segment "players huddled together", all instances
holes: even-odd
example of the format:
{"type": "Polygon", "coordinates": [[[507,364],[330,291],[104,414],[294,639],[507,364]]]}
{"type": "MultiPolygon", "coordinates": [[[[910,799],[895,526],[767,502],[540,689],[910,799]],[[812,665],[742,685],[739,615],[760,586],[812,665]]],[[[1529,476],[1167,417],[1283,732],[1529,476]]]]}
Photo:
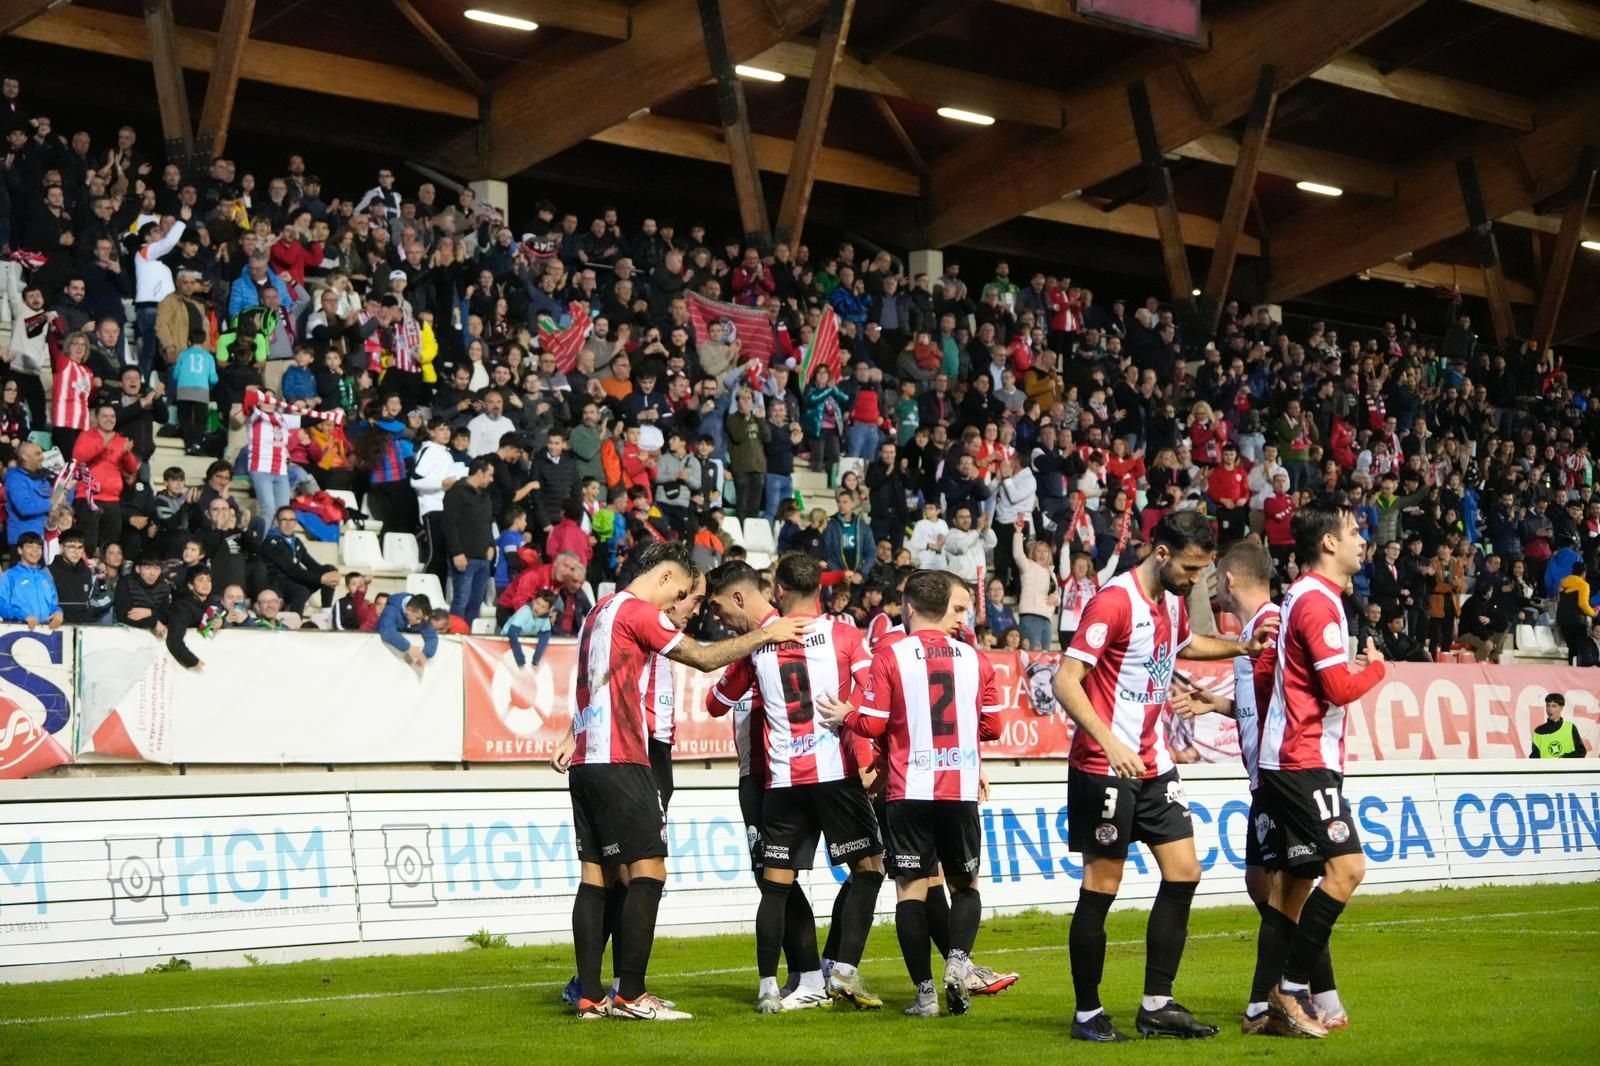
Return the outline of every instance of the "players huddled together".
{"type": "MultiPolygon", "coordinates": [[[[895,932],[914,991],[906,1015],[964,1014],[975,996],[1000,993],[1018,979],[973,960],[980,924],[980,801],[988,797],[980,745],[1000,737],[1003,707],[994,671],[970,639],[971,589],[948,571],[915,570],[897,591],[898,617],[864,632],[823,612],[821,563],[803,552],[782,556],[770,577],[737,560],[700,574],[684,544],[648,545],[616,592],[597,603],[580,634],[575,720],[554,764],[569,777],[582,878],[572,912],[577,972],[565,994],[580,1018],[674,1021],[692,1016],[647,990],[646,977],[666,870],[674,706],[668,659],[705,671],[727,668],[706,699],[710,714],[731,716],[739,759],[739,797],[760,897],[756,918],[757,1011],[766,1015],[839,1003],[870,1011],[883,1007],[859,971],[885,877],[895,882],[895,932]],[[827,940],[819,950],[814,912],[796,873],[810,869],[821,844],[850,873],[834,900],[827,940]],[[703,645],[682,632],[703,605],[732,638],[703,645]],[[600,976],[609,939],[615,979],[608,989],[600,976]],[[943,958],[941,1009],[929,947],[943,958]]],[[[1356,824],[1343,793],[1344,709],[1384,678],[1383,658],[1371,642],[1353,659],[1340,591],[1363,562],[1363,542],[1353,513],[1338,504],[1315,502],[1294,515],[1293,532],[1306,568],[1276,606],[1270,599],[1272,559],[1253,538],[1234,543],[1218,558],[1214,528],[1196,512],[1170,512],[1154,526],[1149,554],[1091,598],[1054,679],[1054,695],[1075,724],[1067,777],[1069,847],[1084,856],[1083,884],[1067,936],[1075,999],[1071,1037],[1100,1043],[1128,1040],[1099,1000],[1107,943],[1105,924],[1132,843],[1148,847],[1162,876],[1147,923],[1145,984],[1134,1027],[1145,1037],[1206,1038],[1218,1033],[1172,998],[1200,871],[1185,791],[1165,745],[1164,715],[1217,713],[1236,718],[1251,794],[1245,887],[1261,915],[1256,964],[1242,1024],[1244,1034],[1320,1037],[1349,1023],[1334,983],[1328,939],[1365,870],[1356,824]],[[1217,605],[1245,623],[1237,640],[1191,632],[1185,598],[1215,570],[1217,605]],[[1178,656],[1235,662],[1233,699],[1208,692],[1175,669],[1178,656]]]]}

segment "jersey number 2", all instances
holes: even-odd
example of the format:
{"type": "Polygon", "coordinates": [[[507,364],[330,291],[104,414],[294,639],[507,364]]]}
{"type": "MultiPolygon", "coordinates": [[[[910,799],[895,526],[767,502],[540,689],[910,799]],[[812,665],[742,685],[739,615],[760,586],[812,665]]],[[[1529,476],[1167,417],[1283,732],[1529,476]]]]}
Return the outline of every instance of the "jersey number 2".
{"type": "Polygon", "coordinates": [[[953,674],[947,670],[936,670],[929,673],[931,732],[933,737],[946,737],[956,733],[957,727],[954,714],[955,688],[953,674]]]}
{"type": "Polygon", "coordinates": [[[779,674],[789,721],[794,724],[804,724],[812,721],[814,717],[814,709],[809,684],[809,675],[805,663],[798,661],[780,664],[779,674]]]}

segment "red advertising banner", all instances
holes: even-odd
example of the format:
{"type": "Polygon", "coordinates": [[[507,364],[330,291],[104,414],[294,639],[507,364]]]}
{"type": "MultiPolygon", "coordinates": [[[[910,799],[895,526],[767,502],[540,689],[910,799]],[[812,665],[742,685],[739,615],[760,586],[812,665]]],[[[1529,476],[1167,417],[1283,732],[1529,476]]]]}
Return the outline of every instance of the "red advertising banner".
{"type": "MultiPolygon", "coordinates": [[[[1560,691],[1566,698],[1566,714],[1576,722],[1593,758],[1600,747],[1600,676],[1594,670],[1488,665],[1391,664],[1386,681],[1352,708],[1347,721],[1347,753],[1350,761],[1515,758],[1527,756],[1533,728],[1544,719],[1544,695],[1560,691]]],[[[466,762],[533,761],[548,758],[570,726],[576,669],[576,644],[552,643],[538,667],[517,667],[505,640],[465,637],[465,734],[463,758],[466,762]]],[[[987,756],[1011,759],[1066,758],[1074,727],[1053,696],[1052,687],[1060,653],[986,652],[1002,687],[1005,723],[1000,739],[983,747],[987,756]]],[[[689,760],[734,759],[730,720],[713,718],[705,710],[706,696],[719,675],[674,667],[677,726],[676,758],[689,760]]],[[[1238,736],[1232,720],[1211,714],[1194,720],[1167,719],[1168,743],[1181,761],[1230,762],[1238,757],[1238,736]]],[[[1181,663],[1187,676],[1222,695],[1232,696],[1231,662],[1181,663]]]]}

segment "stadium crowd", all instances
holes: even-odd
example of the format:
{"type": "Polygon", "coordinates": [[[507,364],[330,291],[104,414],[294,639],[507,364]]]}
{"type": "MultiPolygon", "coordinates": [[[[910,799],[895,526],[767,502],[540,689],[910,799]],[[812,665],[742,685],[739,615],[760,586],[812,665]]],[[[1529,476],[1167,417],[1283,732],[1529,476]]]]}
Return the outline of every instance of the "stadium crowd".
{"type": "Polygon", "coordinates": [[[40,625],[118,623],[178,634],[195,627],[239,626],[461,631],[492,592],[501,624],[523,612],[519,632],[576,635],[597,585],[614,581],[643,544],[686,539],[704,570],[745,553],[725,535],[724,516],[772,521],[778,550],[802,549],[826,561],[829,611],[863,626],[898,603],[897,587],[915,567],[941,568],[979,585],[975,622],[984,644],[1035,649],[1065,647],[1096,587],[1140,561],[1162,513],[1197,509],[1213,519],[1222,543],[1256,535],[1271,549],[1279,583],[1300,573],[1289,523],[1316,497],[1347,499],[1367,542],[1367,563],[1346,593],[1358,640],[1373,636],[1392,660],[1421,660],[1460,646],[1497,660],[1518,622],[1558,626],[1577,661],[1594,663],[1592,573],[1600,540],[1592,447],[1600,421],[1591,387],[1570,382],[1557,357],[1485,347],[1455,303],[1438,338],[1404,315],[1358,337],[1317,321],[1294,326],[1231,300],[1211,334],[1156,297],[1111,300],[1066,273],[970,277],[948,256],[941,277],[910,273],[891,252],[852,245],[752,248],[658,216],[624,220],[609,206],[590,216],[540,200],[515,227],[468,189],[402,188],[388,167],[370,189],[326,189],[297,153],[259,176],[222,157],[193,172],[151,156],[131,126],[106,144],[55,128],[47,110],[4,79],[6,142],[0,216],[10,328],[0,412],[8,567],[0,578],[0,620],[40,625]],[[368,577],[316,562],[303,542],[370,519],[420,537],[422,561],[451,591],[446,605],[371,595],[368,577]],[[771,338],[731,337],[725,319],[697,329],[690,293],[762,310],[771,338]],[[805,509],[793,492],[796,463],[827,473],[837,513],[805,509]],[[165,436],[214,461],[199,485],[154,458],[165,436]],[[828,312],[837,316],[838,359],[805,358],[828,312]]]}

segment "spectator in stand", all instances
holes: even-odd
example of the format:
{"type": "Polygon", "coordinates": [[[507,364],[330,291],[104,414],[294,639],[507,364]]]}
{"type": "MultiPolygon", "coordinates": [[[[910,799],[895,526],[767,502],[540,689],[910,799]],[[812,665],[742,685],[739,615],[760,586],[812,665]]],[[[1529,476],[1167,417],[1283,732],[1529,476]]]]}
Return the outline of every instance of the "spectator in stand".
{"type": "Polygon", "coordinates": [[[1283,569],[1293,555],[1295,544],[1291,528],[1291,519],[1298,508],[1295,498],[1290,493],[1290,477],[1286,474],[1279,474],[1274,478],[1273,493],[1265,502],[1264,512],[1267,545],[1276,565],[1283,569]]]}
{"type": "Polygon", "coordinates": [[[492,501],[488,490],[494,479],[496,459],[492,456],[478,456],[470,465],[467,477],[454,485],[446,492],[443,510],[445,541],[448,547],[451,570],[451,614],[469,623],[476,618],[487,597],[491,569],[495,556],[492,501]]]}
{"type": "Polygon", "coordinates": [[[989,526],[989,516],[981,514],[974,526],[972,510],[963,504],[954,511],[952,527],[944,538],[942,549],[942,568],[953,574],[970,585],[976,581],[983,566],[986,550],[993,548],[996,536],[989,526]]]}
{"type": "Polygon", "coordinates": [[[762,513],[764,519],[770,523],[775,522],[780,504],[794,499],[793,472],[795,456],[804,439],[804,431],[799,423],[789,421],[789,408],[786,402],[775,400],[767,404],[767,419],[765,443],[765,467],[764,482],[765,504],[762,513]]]}
{"type": "Polygon", "coordinates": [[[140,557],[133,572],[122,576],[114,596],[114,609],[116,621],[120,624],[153,630],[157,636],[165,636],[172,595],[171,586],[164,574],[164,561],[155,554],[147,554],[140,557]]]}
{"type": "Polygon", "coordinates": [[[43,565],[44,541],[38,534],[29,532],[21,535],[16,542],[17,562],[0,575],[0,621],[25,624],[31,631],[43,625],[55,630],[63,623],[64,615],[52,575],[43,565]]]}
{"type": "Polygon", "coordinates": [[[87,625],[99,621],[97,612],[89,606],[101,587],[97,567],[87,559],[82,534],[69,530],[60,537],[60,554],[48,565],[65,625],[87,625]]]}
{"type": "Polygon", "coordinates": [[[766,447],[771,438],[770,424],[754,410],[754,395],[748,387],[741,387],[735,394],[735,410],[726,417],[730,471],[733,477],[737,515],[741,520],[763,514],[762,506],[764,479],[766,472],[766,447]]]}
{"type": "Polygon", "coordinates": [[[1574,565],[1571,573],[1558,584],[1555,623],[1567,646],[1569,664],[1592,665],[1584,660],[1591,658],[1592,640],[1590,634],[1597,612],[1592,602],[1586,564],[1580,561],[1574,565]]]}
{"type": "Polygon", "coordinates": [[[265,568],[266,584],[278,593],[289,612],[302,615],[312,594],[319,596],[319,607],[330,607],[340,576],[335,567],[317,562],[300,538],[301,527],[293,507],[285,506],[276,509],[272,527],[262,539],[258,554],[265,568]]]}
{"type": "Polygon", "coordinates": [[[356,632],[377,632],[379,608],[368,599],[367,593],[371,583],[371,578],[358,572],[352,571],[344,575],[345,595],[336,601],[331,612],[331,627],[336,630],[356,632]]]}
{"type": "Polygon", "coordinates": [[[96,408],[94,426],[79,436],[74,445],[72,459],[86,468],[87,478],[78,482],[74,507],[76,526],[84,533],[86,549],[93,553],[100,545],[121,539],[123,528],[122,501],[125,487],[139,471],[140,462],[128,438],[117,432],[118,410],[116,405],[105,403],[96,408]]]}
{"type": "Polygon", "coordinates": [[[3,479],[5,499],[5,514],[8,543],[15,546],[21,536],[30,532],[42,536],[47,519],[55,503],[71,494],[72,484],[64,482],[59,490],[55,488],[52,476],[43,468],[44,450],[37,444],[27,440],[17,446],[15,465],[7,468],[3,479]]]}
{"type": "Polygon", "coordinates": [[[435,414],[428,423],[428,437],[416,451],[410,482],[416,494],[421,525],[424,569],[444,582],[447,576],[447,552],[444,545],[443,508],[445,493],[459,480],[467,475],[467,467],[456,459],[449,448],[451,425],[445,417],[435,414]]]}
{"type": "Polygon", "coordinates": [[[1237,445],[1229,441],[1221,447],[1221,464],[1212,469],[1207,479],[1207,491],[1218,519],[1218,543],[1226,545],[1245,536],[1250,531],[1249,514],[1250,495],[1248,474],[1240,464],[1237,445]]]}
{"type": "Polygon", "coordinates": [[[174,598],[170,610],[166,641],[168,651],[179,664],[189,670],[202,670],[205,664],[184,642],[190,630],[198,630],[204,636],[209,636],[222,625],[223,609],[219,600],[213,596],[213,580],[209,569],[202,565],[190,569],[185,581],[185,591],[174,598]]]}
{"type": "Polygon", "coordinates": [[[1461,605],[1458,640],[1472,651],[1477,661],[1498,663],[1503,649],[1510,635],[1510,622],[1499,605],[1500,584],[1480,577],[1472,595],[1461,605]]]}
{"type": "Polygon", "coordinates": [[[385,644],[395,649],[421,675],[427,662],[436,655],[438,646],[438,631],[431,623],[432,606],[426,595],[397,593],[390,596],[379,618],[377,630],[385,644]],[[405,634],[416,634],[421,636],[421,647],[411,644],[405,634]]]}
{"type": "Polygon", "coordinates": [[[580,498],[582,477],[577,459],[568,451],[568,438],[565,430],[555,429],[548,434],[543,452],[534,459],[531,470],[532,480],[537,485],[532,502],[532,526],[537,534],[548,535],[560,520],[565,503],[580,498]]]}
{"type": "Polygon", "coordinates": [[[860,585],[871,575],[876,559],[876,544],[868,522],[855,512],[856,496],[848,490],[836,493],[836,513],[829,519],[824,531],[821,548],[826,569],[845,572],[847,584],[860,585]]]}

